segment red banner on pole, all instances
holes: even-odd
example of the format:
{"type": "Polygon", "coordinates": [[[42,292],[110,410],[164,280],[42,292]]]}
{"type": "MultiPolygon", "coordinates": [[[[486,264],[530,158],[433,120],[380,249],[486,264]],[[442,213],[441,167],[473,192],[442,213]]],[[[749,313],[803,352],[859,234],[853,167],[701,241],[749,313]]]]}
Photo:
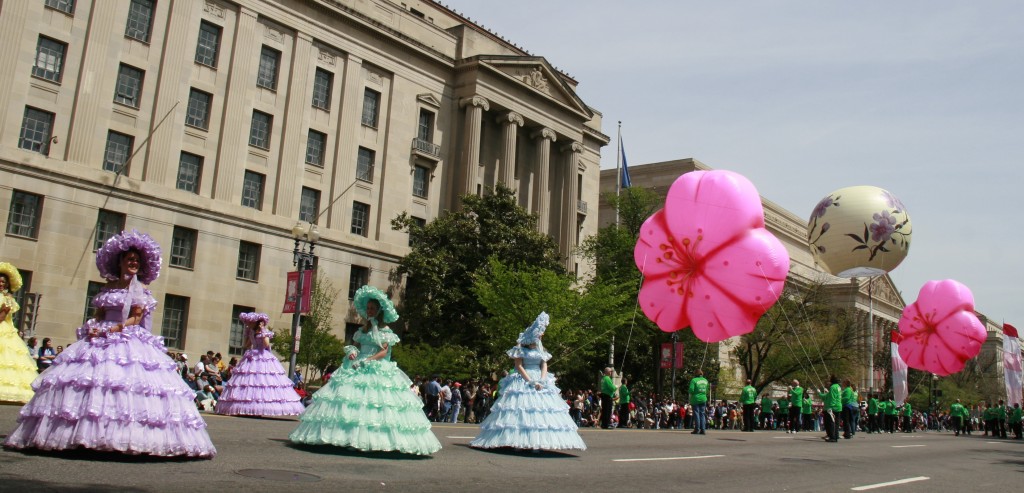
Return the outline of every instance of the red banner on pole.
{"type": "MultiPolygon", "coordinates": [[[[661,343],[661,355],[660,360],[662,369],[667,369],[672,368],[672,347],[673,343],[661,343]]],[[[683,352],[684,344],[681,342],[676,342],[675,367],[677,369],[683,369],[683,352]]]]}
{"type": "Polygon", "coordinates": [[[299,284],[300,272],[290,272],[287,274],[286,297],[282,313],[295,313],[299,294],[301,292],[301,306],[300,313],[308,313],[310,310],[313,279],[313,271],[304,271],[302,277],[302,285],[300,291],[299,284]]]}

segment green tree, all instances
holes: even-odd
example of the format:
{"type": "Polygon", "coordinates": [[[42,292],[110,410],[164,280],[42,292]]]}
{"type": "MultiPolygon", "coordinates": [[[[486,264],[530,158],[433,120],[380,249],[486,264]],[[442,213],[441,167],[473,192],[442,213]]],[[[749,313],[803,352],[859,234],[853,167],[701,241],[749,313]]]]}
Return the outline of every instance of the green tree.
{"type": "Polygon", "coordinates": [[[833,307],[824,284],[815,283],[802,288],[787,280],[782,296],[759,321],[754,331],[742,337],[735,354],[747,378],[752,379],[752,385],[760,391],[773,383],[786,383],[793,378],[800,380],[805,387],[825,385],[830,374],[847,375],[852,369],[858,354],[856,340],[860,319],[847,312],[833,307]]]}
{"type": "MultiPolygon", "coordinates": [[[[301,318],[300,348],[296,364],[307,380],[319,379],[330,366],[337,364],[343,352],[343,342],[332,333],[332,307],[340,290],[334,288],[332,282],[318,270],[314,279],[309,312],[301,318]]],[[[292,351],[292,339],[291,327],[275,329],[275,336],[272,340],[272,347],[275,352],[289,358],[292,351]]]]}
{"type": "Polygon", "coordinates": [[[511,367],[511,362],[505,353],[515,342],[519,334],[544,310],[552,319],[543,339],[545,349],[553,355],[549,364],[566,388],[590,387],[594,380],[593,375],[601,369],[604,344],[597,342],[602,336],[628,323],[628,307],[632,300],[630,293],[604,285],[591,285],[585,290],[578,286],[574,276],[541,268],[527,266],[513,267],[492,256],[486,275],[477,275],[473,291],[489,315],[480,325],[479,337],[482,343],[478,357],[493,368],[504,369],[511,367]]]}
{"type": "Polygon", "coordinates": [[[564,270],[557,246],[552,238],[536,231],[537,218],[520,207],[512,189],[499,185],[493,191],[482,196],[468,195],[462,197],[462,209],[447,212],[427,225],[421,227],[412,216],[404,212],[392,221],[392,229],[409,232],[411,251],[399,263],[396,274],[406,276],[402,313],[406,330],[402,338],[412,343],[426,343],[437,346],[445,343],[471,348],[478,346],[481,321],[489,315],[473,294],[472,288],[476,278],[487,275],[490,257],[500,258],[509,265],[535,267],[560,272],[564,270]]]}

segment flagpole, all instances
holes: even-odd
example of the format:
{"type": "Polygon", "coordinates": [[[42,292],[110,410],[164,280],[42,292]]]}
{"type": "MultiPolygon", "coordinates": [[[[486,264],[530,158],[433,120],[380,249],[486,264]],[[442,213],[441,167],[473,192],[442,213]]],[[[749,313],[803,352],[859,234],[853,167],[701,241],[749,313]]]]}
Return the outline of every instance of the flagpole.
{"type": "Polygon", "coordinates": [[[619,199],[621,188],[621,159],[622,155],[621,148],[622,144],[621,140],[621,121],[618,121],[617,142],[616,165],[616,208],[615,206],[616,214],[616,218],[615,223],[617,227],[619,224],[619,207],[620,209],[619,199]]]}

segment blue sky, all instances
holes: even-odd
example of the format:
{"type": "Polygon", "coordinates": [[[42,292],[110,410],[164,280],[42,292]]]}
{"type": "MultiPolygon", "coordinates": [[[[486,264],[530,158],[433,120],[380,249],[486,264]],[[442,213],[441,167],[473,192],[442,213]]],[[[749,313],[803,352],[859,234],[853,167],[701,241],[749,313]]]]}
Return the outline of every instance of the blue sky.
{"type": "Polygon", "coordinates": [[[1024,174],[1024,1],[953,1],[852,2],[824,1],[653,1],[451,0],[445,4],[565,71],[579,80],[578,95],[604,115],[604,132],[614,140],[603,152],[603,167],[614,167],[616,122],[620,120],[629,162],[633,165],[692,157],[714,168],[734,170],[748,177],[765,197],[806,218],[819,200],[838,188],[869,184],[890,190],[904,202],[914,225],[912,248],[906,260],[890,274],[908,303],[915,301],[921,286],[930,279],[956,279],[974,293],[977,309],[995,321],[1007,321],[1024,330],[1024,257],[1024,232],[1019,193],[1024,174]]]}

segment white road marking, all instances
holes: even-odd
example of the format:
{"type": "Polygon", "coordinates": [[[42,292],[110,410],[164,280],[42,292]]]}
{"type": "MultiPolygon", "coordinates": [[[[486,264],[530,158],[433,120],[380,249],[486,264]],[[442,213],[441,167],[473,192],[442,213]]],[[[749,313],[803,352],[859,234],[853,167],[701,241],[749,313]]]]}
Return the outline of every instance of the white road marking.
{"type": "Polygon", "coordinates": [[[922,444],[918,444],[916,445],[904,445],[892,446],[892,448],[904,448],[919,447],[923,447],[927,446],[922,444]]]}
{"type": "Polygon", "coordinates": [[[447,438],[452,439],[473,439],[477,437],[473,436],[447,436],[447,438]]]}
{"type": "Polygon", "coordinates": [[[869,485],[862,486],[851,488],[851,490],[856,491],[862,491],[874,489],[920,481],[929,480],[929,477],[914,477],[895,481],[880,483],[869,485]]]}
{"type": "Polygon", "coordinates": [[[625,462],[648,461],[656,461],[679,460],[699,459],[712,458],[724,457],[724,455],[708,455],[706,456],[673,457],[657,458],[648,458],[626,459],[614,459],[613,462],[625,462]]]}

